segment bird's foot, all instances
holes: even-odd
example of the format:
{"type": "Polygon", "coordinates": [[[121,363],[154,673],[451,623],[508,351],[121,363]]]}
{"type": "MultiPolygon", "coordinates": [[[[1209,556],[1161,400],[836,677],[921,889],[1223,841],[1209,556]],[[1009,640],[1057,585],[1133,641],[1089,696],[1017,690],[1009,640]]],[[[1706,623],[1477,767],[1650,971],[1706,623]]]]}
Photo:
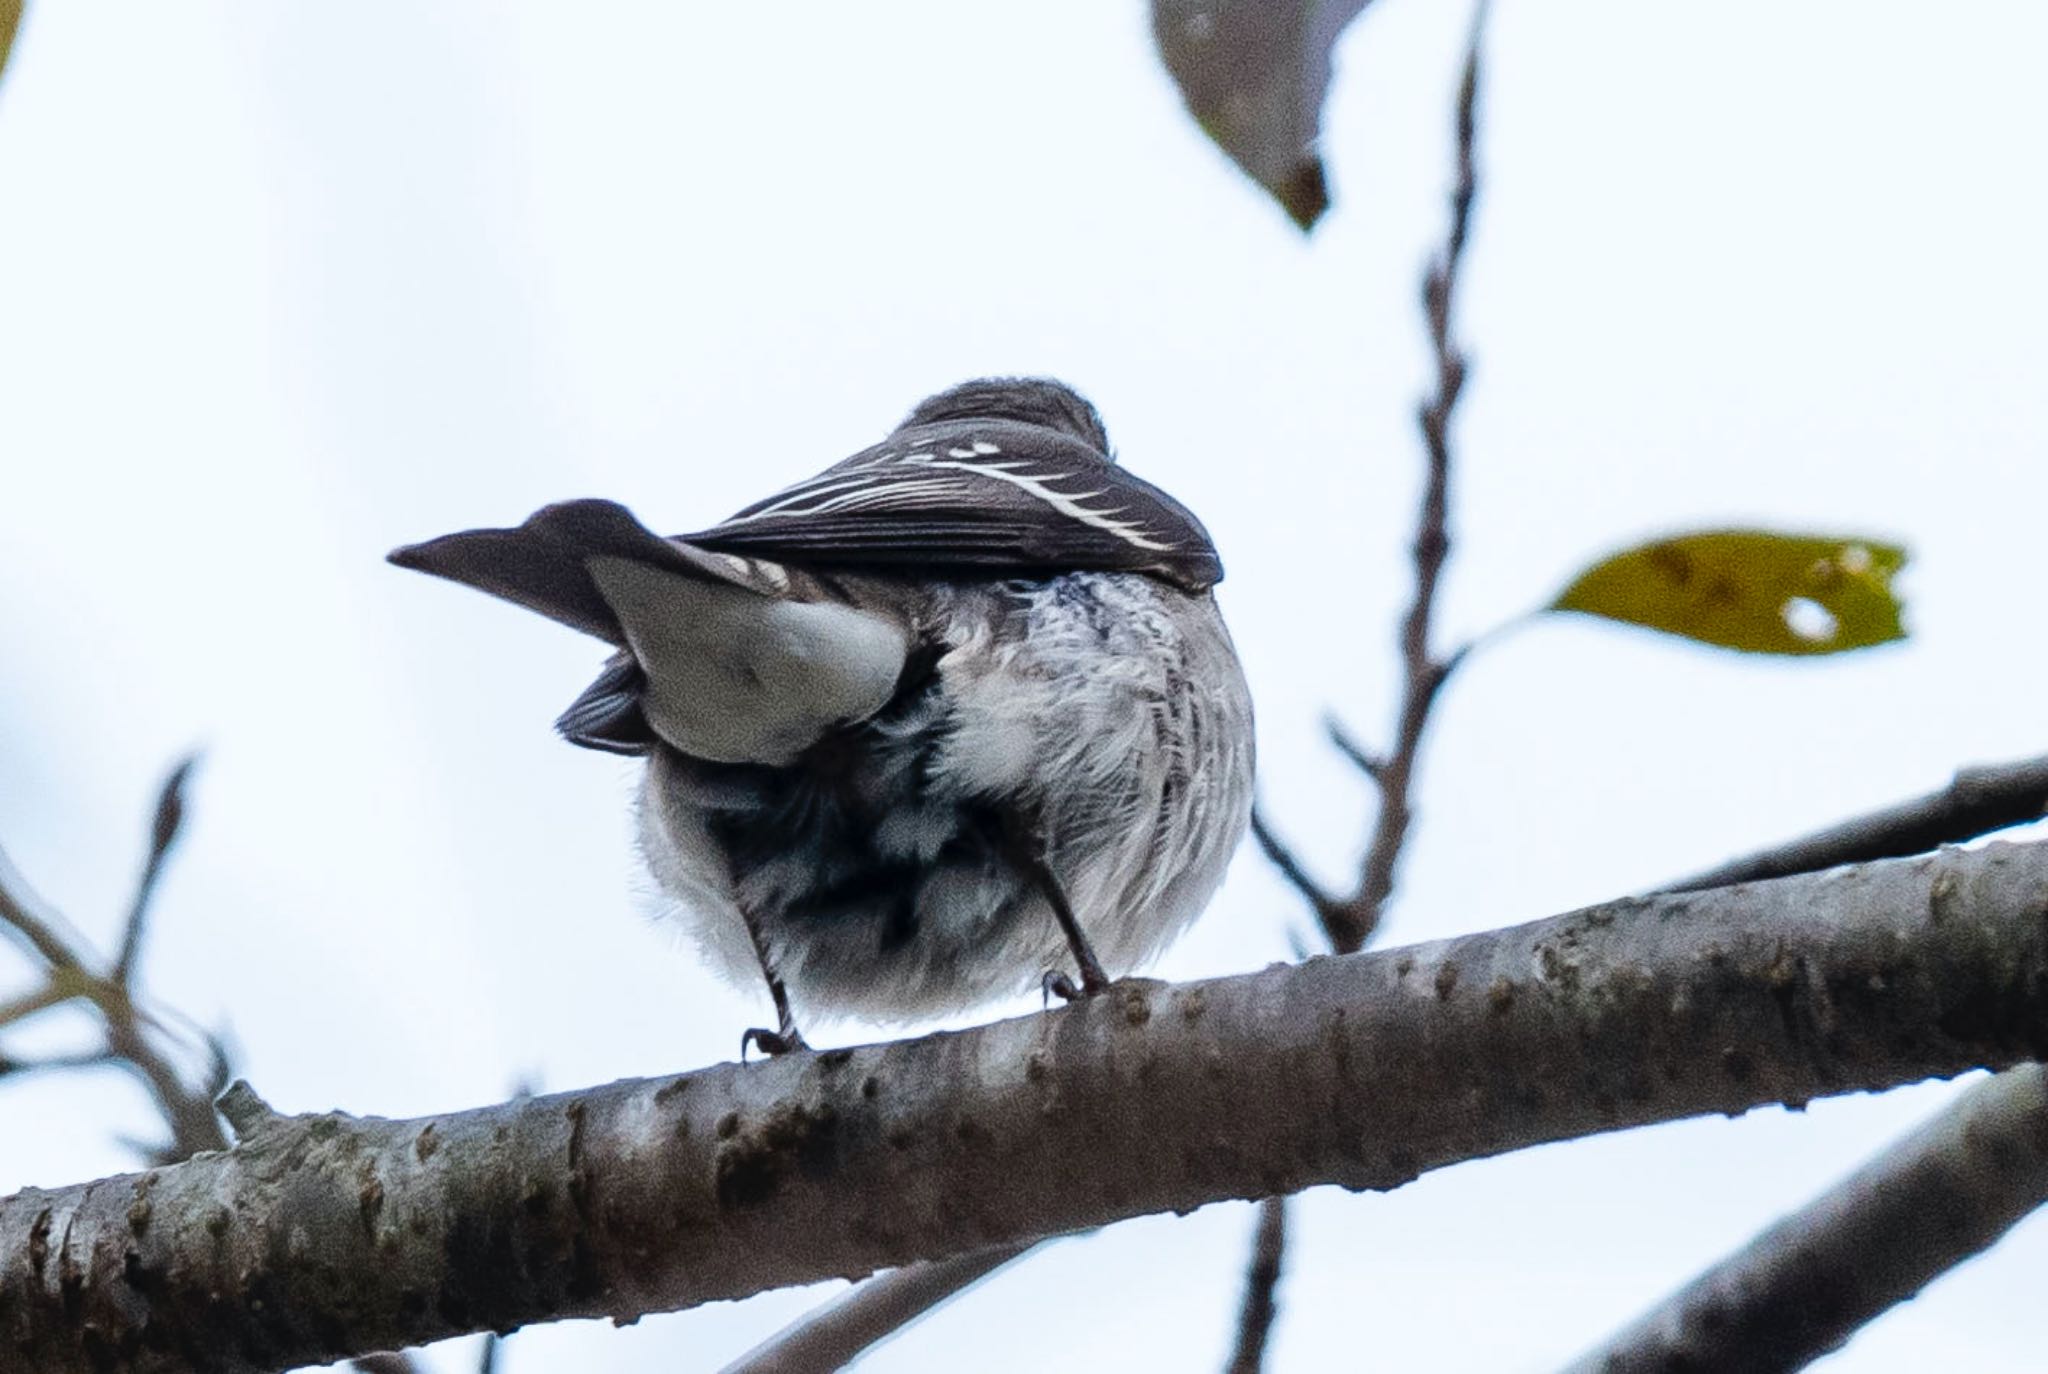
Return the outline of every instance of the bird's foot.
{"type": "Polygon", "coordinates": [[[749,1049],[756,1048],[770,1058],[793,1052],[809,1050],[809,1046],[794,1026],[790,1025],[780,1030],[771,1030],[759,1027],[750,1028],[743,1032],[741,1044],[741,1060],[746,1062],[749,1049]]]}
{"type": "Polygon", "coordinates": [[[1083,970],[1081,983],[1077,986],[1067,974],[1058,970],[1048,971],[1042,979],[1042,994],[1046,1004],[1055,996],[1068,1003],[1092,997],[1108,989],[1111,984],[1100,968],[1091,962],[1083,970]]]}

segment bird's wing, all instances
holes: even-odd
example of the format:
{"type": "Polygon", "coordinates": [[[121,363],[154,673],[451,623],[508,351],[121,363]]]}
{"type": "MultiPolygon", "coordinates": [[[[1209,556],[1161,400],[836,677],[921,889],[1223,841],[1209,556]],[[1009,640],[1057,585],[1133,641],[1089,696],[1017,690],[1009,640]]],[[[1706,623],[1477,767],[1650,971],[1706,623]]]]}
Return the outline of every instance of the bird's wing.
{"type": "Polygon", "coordinates": [[[967,419],[906,427],[883,442],[683,540],[705,549],[810,564],[987,576],[1086,570],[1142,572],[1197,592],[1221,580],[1222,568],[1210,538],[1198,520],[1173,498],[1117,466],[1084,442],[1044,427],[1012,421],[967,419]]]}

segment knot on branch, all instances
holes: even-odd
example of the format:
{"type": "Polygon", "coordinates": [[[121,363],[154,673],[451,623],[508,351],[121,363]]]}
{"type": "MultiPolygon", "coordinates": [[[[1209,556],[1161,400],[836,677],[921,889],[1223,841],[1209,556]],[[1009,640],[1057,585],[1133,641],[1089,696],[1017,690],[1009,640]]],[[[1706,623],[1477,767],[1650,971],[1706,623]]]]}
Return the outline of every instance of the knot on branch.
{"type": "Polygon", "coordinates": [[[286,1119],[261,1097],[246,1080],[237,1079],[216,1099],[215,1107],[228,1122],[238,1141],[246,1141],[269,1127],[286,1119]]]}

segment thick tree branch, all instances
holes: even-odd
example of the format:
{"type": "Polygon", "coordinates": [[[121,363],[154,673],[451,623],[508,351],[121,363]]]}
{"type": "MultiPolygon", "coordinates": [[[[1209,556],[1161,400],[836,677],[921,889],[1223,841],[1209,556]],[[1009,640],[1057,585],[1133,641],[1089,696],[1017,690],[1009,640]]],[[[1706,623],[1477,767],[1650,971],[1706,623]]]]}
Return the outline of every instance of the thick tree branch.
{"type": "Polygon", "coordinates": [[[1676,1370],[1738,1369],[1760,1373],[1798,1369],[1845,1343],[1858,1328],[1962,1261],[1984,1250],[2048,1197],[2048,1073],[2031,1063],[1977,1085],[1953,1105],[1819,1198],[1787,1217],[1572,1367],[1574,1374],[1648,1374],[1676,1370]]]}
{"type": "MultiPolygon", "coordinates": [[[[1797,1368],[1842,1343],[1854,1330],[1962,1261],[1989,1247],[2023,1216],[2048,1201],[2048,1110],[2040,1068],[2026,1065],[1974,1090],[1854,1175],[1709,1270],[1582,1361],[1577,1369],[1649,1370],[1685,1367],[1797,1368]]],[[[2048,758],[1960,770],[1947,788],[1717,867],[1666,890],[1686,891],[1931,849],[2039,818],[2048,803],[2048,758]]]]}
{"type": "MultiPolygon", "coordinates": [[[[117,954],[101,973],[99,960],[69,923],[43,902],[0,851],[0,930],[9,933],[44,964],[44,986],[0,1005],[0,1028],[66,1002],[83,1001],[93,1008],[102,1022],[103,1047],[87,1052],[19,1061],[0,1054],[0,1074],[116,1067],[133,1074],[147,1087],[170,1133],[165,1145],[137,1148],[160,1164],[227,1148],[228,1141],[212,1104],[231,1074],[226,1051],[218,1038],[201,1032],[197,1037],[207,1065],[197,1083],[189,1082],[176,1061],[192,1048],[170,1044],[161,1020],[143,1011],[135,986],[141,946],[156,889],[185,817],[184,789],[198,758],[189,754],[174,765],[159,790],[142,871],[125,920],[117,954]]],[[[369,1354],[353,1363],[366,1374],[405,1374],[415,1366],[403,1353],[369,1354]]]]}
{"type": "Polygon", "coordinates": [[[0,1200],[0,1348],[43,1370],[273,1369],[556,1317],[641,1314],[1027,1240],[1133,1216],[1319,1185],[1388,1189],[1445,1164],[1626,1126],[1872,1088],[2040,1057],[2048,1043],[2048,845],[1997,845],[1705,893],[1628,900],[1497,932],[1179,986],[1128,981],[1096,1000],[969,1031],[535,1098],[421,1122],[315,1116],[268,1121],[237,1148],[155,1171],[0,1200]]]}

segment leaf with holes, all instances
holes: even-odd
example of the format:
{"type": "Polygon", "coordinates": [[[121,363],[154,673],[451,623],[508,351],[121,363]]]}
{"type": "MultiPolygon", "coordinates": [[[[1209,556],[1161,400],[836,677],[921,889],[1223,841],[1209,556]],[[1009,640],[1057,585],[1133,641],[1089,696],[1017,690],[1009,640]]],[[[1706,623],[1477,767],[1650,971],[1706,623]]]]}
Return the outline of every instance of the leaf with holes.
{"type": "Polygon", "coordinates": [[[1309,230],[1329,205],[1323,165],[1315,150],[1321,111],[1332,70],[1331,51],[1338,35],[1370,0],[1152,0],[1154,36],[1163,61],[1179,87],[1192,117],[1218,146],[1276,199],[1301,230],[1309,230]]]}
{"type": "Polygon", "coordinates": [[[1577,612],[1646,627],[1700,642],[1747,652],[1786,655],[1830,654],[1903,639],[1902,608],[1890,582],[1908,558],[1904,548],[1877,540],[1798,535],[1758,530],[1717,530],[1688,534],[1646,544],[1612,555],[1584,571],[1546,610],[1577,612]]]}

